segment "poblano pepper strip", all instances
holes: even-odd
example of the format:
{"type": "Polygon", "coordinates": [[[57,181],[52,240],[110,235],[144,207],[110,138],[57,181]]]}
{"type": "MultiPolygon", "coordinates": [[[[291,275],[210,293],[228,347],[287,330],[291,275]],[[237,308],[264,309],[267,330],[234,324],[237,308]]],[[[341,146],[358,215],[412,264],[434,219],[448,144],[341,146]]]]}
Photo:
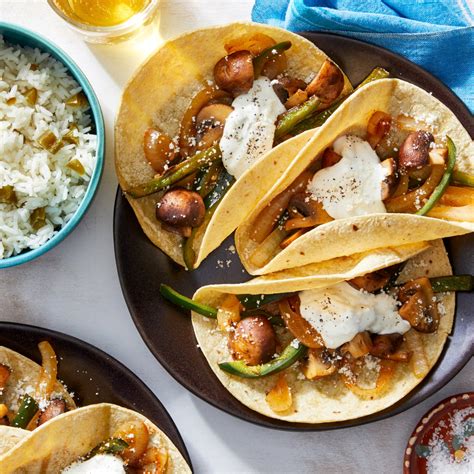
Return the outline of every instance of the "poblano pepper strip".
{"type": "Polygon", "coordinates": [[[85,460],[87,460],[98,454],[109,454],[116,455],[121,453],[130,446],[129,444],[121,438],[111,438],[101,443],[94,448],[88,453],[84,457],[85,460]]]}
{"type": "Polygon", "coordinates": [[[306,355],[307,347],[302,344],[295,338],[284,350],[278,357],[267,363],[253,366],[247,365],[243,360],[220,363],[219,366],[222,370],[230,374],[244,378],[259,378],[277,373],[289,367],[306,355]]]}
{"type": "Polygon", "coordinates": [[[31,420],[38,411],[39,407],[38,403],[30,396],[26,393],[22,398],[20,406],[17,413],[12,422],[12,426],[14,427],[26,429],[26,428],[31,420]]]}
{"type": "Polygon", "coordinates": [[[292,108],[283,114],[277,123],[276,130],[275,129],[274,139],[277,140],[290,133],[296,126],[310,115],[317,111],[321,103],[319,98],[316,96],[312,96],[302,104],[292,108]]]}
{"type": "Polygon", "coordinates": [[[170,171],[149,181],[146,183],[132,188],[127,191],[127,193],[134,198],[138,198],[148,196],[168,187],[202,168],[202,167],[207,166],[221,159],[221,152],[218,145],[214,145],[206,150],[198,153],[173,167],[170,171]]]}
{"type": "Polygon", "coordinates": [[[417,215],[425,215],[433,208],[444,193],[450,182],[454,168],[456,160],[456,148],[454,143],[448,135],[447,137],[448,159],[447,167],[439,183],[434,190],[429,198],[423,206],[423,207],[416,212],[417,215]]]}
{"type": "Polygon", "coordinates": [[[242,304],[246,310],[250,310],[259,308],[264,305],[274,302],[278,301],[288,296],[291,293],[279,293],[281,294],[257,295],[253,295],[247,294],[241,295],[237,295],[237,297],[242,304]]]}
{"type": "Polygon", "coordinates": [[[212,318],[217,318],[217,309],[203,304],[198,303],[191,299],[179,293],[169,286],[161,283],[160,288],[160,293],[165,299],[174,304],[184,309],[190,310],[207,317],[212,318]]]}
{"type": "Polygon", "coordinates": [[[430,282],[434,293],[440,292],[457,291],[473,291],[474,287],[474,275],[449,275],[451,276],[431,277],[430,282]]]}

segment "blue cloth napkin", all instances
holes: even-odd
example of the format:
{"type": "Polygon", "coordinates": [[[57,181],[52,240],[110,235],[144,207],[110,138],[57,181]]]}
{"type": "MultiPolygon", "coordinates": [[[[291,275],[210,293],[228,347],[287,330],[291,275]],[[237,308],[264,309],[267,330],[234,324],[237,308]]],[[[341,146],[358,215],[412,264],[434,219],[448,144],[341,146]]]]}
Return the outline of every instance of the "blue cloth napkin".
{"type": "Polygon", "coordinates": [[[281,0],[256,0],[251,16],[254,21],[278,26],[294,31],[311,31],[336,32],[387,48],[406,57],[426,69],[450,87],[466,104],[473,113],[474,106],[474,4],[468,5],[469,0],[281,0]]]}

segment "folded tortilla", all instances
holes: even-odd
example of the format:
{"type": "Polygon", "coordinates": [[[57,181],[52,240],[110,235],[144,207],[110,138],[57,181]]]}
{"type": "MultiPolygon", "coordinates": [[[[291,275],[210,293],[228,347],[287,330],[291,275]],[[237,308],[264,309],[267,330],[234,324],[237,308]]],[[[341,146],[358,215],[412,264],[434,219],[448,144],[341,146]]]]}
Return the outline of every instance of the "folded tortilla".
{"type": "Polygon", "coordinates": [[[6,474],[23,473],[33,474],[47,472],[60,472],[86,454],[102,442],[108,439],[125,423],[135,420],[140,420],[145,423],[150,434],[149,446],[166,449],[168,453],[168,462],[167,473],[191,473],[190,469],[181,454],[166,435],[155,425],[142,415],[134,411],[111,404],[104,403],[83,407],[64,414],[52,419],[37,429],[18,443],[4,455],[0,457],[1,472],[6,474]]]}
{"type": "MultiPolygon", "coordinates": [[[[12,370],[6,386],[0,396],[0,403],[6,404],[9,409],[18,409],[21,396],[26,393],[36,399],[35,394],[37,381],[40,379],[42,367],[38,364],[30,359],[4,346],[0,346],[0,364],[4,364],[12,370]]],[[[56,380],[52,395],[54,397],[62,398],[65,402],[68,410],[76,409],[76,404],[64,385],[60,382],[56,380]]]]}
{"type": "MultiPolygon", "coordinates": [[[[397,364],[397,368],[389,389],[379,397],[371,399],[360,398],[352,392],[339,380],[331,376],[312,381],[302,378],[294,365],[285,371],[293,398],[293,409],[288,413],[281,414],[273,412],[264,398],[279,378],[278,374],[257,379],[246,379],[230,375],[219,368],[218,363],[233,360],[227,345],[227,336],[217,329],[216,321],[193,312],[192,321],[198,344],[216,376],[232,395],[249,408],[266,416],[291,422],[306,423],[328,423],[359,418],[385,409],[402,399],[422,381],[413,374],[408,364],[397,364]]],[[[343,258],[324,263],[322,269],[328,273],[317,273],[318,264],[286,272],[257,278],[243,284],[206,286],[198,290],[194,297],[197,301],[215,307],[219,305],[227,294],[267,294],[292,292],[327,286],[408,260],[398,280],[398,284],[424,275],[430,277],[453,274],[442,240],[432,242],[427,248],[426,244],[419,244],[343,258]]],[[[420,334],[430,369],[434,366],[440,355],[453,324],[456,296],[452,293],[437,293],[441,318],[437,332],[430,334],[420,334]]]]}
{"type": "Polygon", "coordinates": [[[320,225],[304,234],[261,266],[253,264],[250,257],[257,247],[257,243],[251,239],[251,233],[262,209],[277,195],[287,188],[306,167],[340,136],[347,134],[365,136],[368,121],[374,111],[381,111],[396,116],[403,114],[416,118],[428,124],[435,138],[439,139],[447,135],[451,137],[457,148],[456,169],[474,174],[474,144],[470,136],[453,113],[444,105],[430,94],[416,86],[397,79],[384,79],[370,83],[354,93],[331,117],[324,125],[315,131],[312,137],[295,157],[283,152],[279,159],[286,160],[288,168],[282,177],[277,181],[260,202],[255,202],[253,211],[239,227],[236,232],[236,247],[244,267],[250,274],[260,275],[373,249],[407,244],[423,240],[431,240],[474,232],[474,224],[470,222],[451,221],[411,214],[393,213],[374,214],[336,220],[320,225]]]}
{"type": "MultiPolygon", "coordinates": [[[[171,137],[178,133],[181,120],[194,95],[206,85],[207,81],[213,79],[213,69],[216,62],[227,54],[223,45],[234,39],[247,35],[261,33],[271,36],[276,42],[291,41],[292,45],[286,54],[288,59],[288,71],[294,78],[305,79],[317,72],[328,57],[311,42],[296,34],[274,27],[253,23],[232,23],[225,26],[211,27],[187,33],[162,45],[138,70],[126,86],[115,126],[115,166],[120,186],[124,191],[150,180],[155,173],[145,158],[143,148],[144,131],[151,126],[156,126],[171,137]]],[[[313,134],[309,131],[277,147],[277,152],[267,154],[238,179],[224,197],[202,235],[195,239],[196,268],[205,257],[222,243],[248,215],[255,204],[284,172],[289,163],[285,156],[295,156],[313,134]]],[[[184,265],[182,253],[182,237],[166,230],[156,218],[156,202],[162,197],[163,192],[138,199],[127,197],[143,230],[150,240],[179,264],[184,265]]],[[[341,94],[347,94],[353,87],[345,76],[345,86],[341,94]]]]}
{"type": "Polygon", "coordinates": [[[10,450],[30,433],[29,431],[18,428],[7,426],[2,425],[0,428],[0,457],[10,450]]]}

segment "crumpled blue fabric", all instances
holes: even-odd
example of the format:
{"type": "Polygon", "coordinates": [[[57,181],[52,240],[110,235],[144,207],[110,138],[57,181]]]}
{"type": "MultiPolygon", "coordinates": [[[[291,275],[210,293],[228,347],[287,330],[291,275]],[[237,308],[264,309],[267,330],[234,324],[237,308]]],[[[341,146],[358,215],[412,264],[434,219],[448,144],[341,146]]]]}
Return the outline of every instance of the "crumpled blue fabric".
{"type": "Polygon", "coordinates": [[[338,33],[381,46],[402,55],[426,69],[452,89],[464,102],[473,113],[474,106],[474,3],[468,4],[468,0],[256,0],[252,13],[252,20],[282,27],[292,31],[317,31],[338,33]]]}

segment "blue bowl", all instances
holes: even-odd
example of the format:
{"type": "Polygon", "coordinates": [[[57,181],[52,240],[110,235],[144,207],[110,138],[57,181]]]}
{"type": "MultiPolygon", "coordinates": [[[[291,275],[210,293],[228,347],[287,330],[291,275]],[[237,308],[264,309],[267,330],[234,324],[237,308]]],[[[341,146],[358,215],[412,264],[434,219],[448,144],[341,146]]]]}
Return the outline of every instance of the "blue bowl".
{"type": "Polygon", "coordinates": [[[54,44],[37,34],[33,32],[16,25],[0,22],[0,33],[8,43],[37,48],[48,53],[66,66],[69,72],[81,86],[89,102],[93,128],[97,136],[96,165],[94,169],[87,189],[82,201],[73,216],[54,236],[43,245],[36,249],[26,250],[19,254],[5,259],[0,259],[0,269],[14,266],[28,262],[44,254],[61,242],[74,230],[85,214],[91,204],[97,190],[103,172],[105,149],[105,132],[102,112],[97,98],[90,84],[83,73],[70,57],[54,44]]]}

